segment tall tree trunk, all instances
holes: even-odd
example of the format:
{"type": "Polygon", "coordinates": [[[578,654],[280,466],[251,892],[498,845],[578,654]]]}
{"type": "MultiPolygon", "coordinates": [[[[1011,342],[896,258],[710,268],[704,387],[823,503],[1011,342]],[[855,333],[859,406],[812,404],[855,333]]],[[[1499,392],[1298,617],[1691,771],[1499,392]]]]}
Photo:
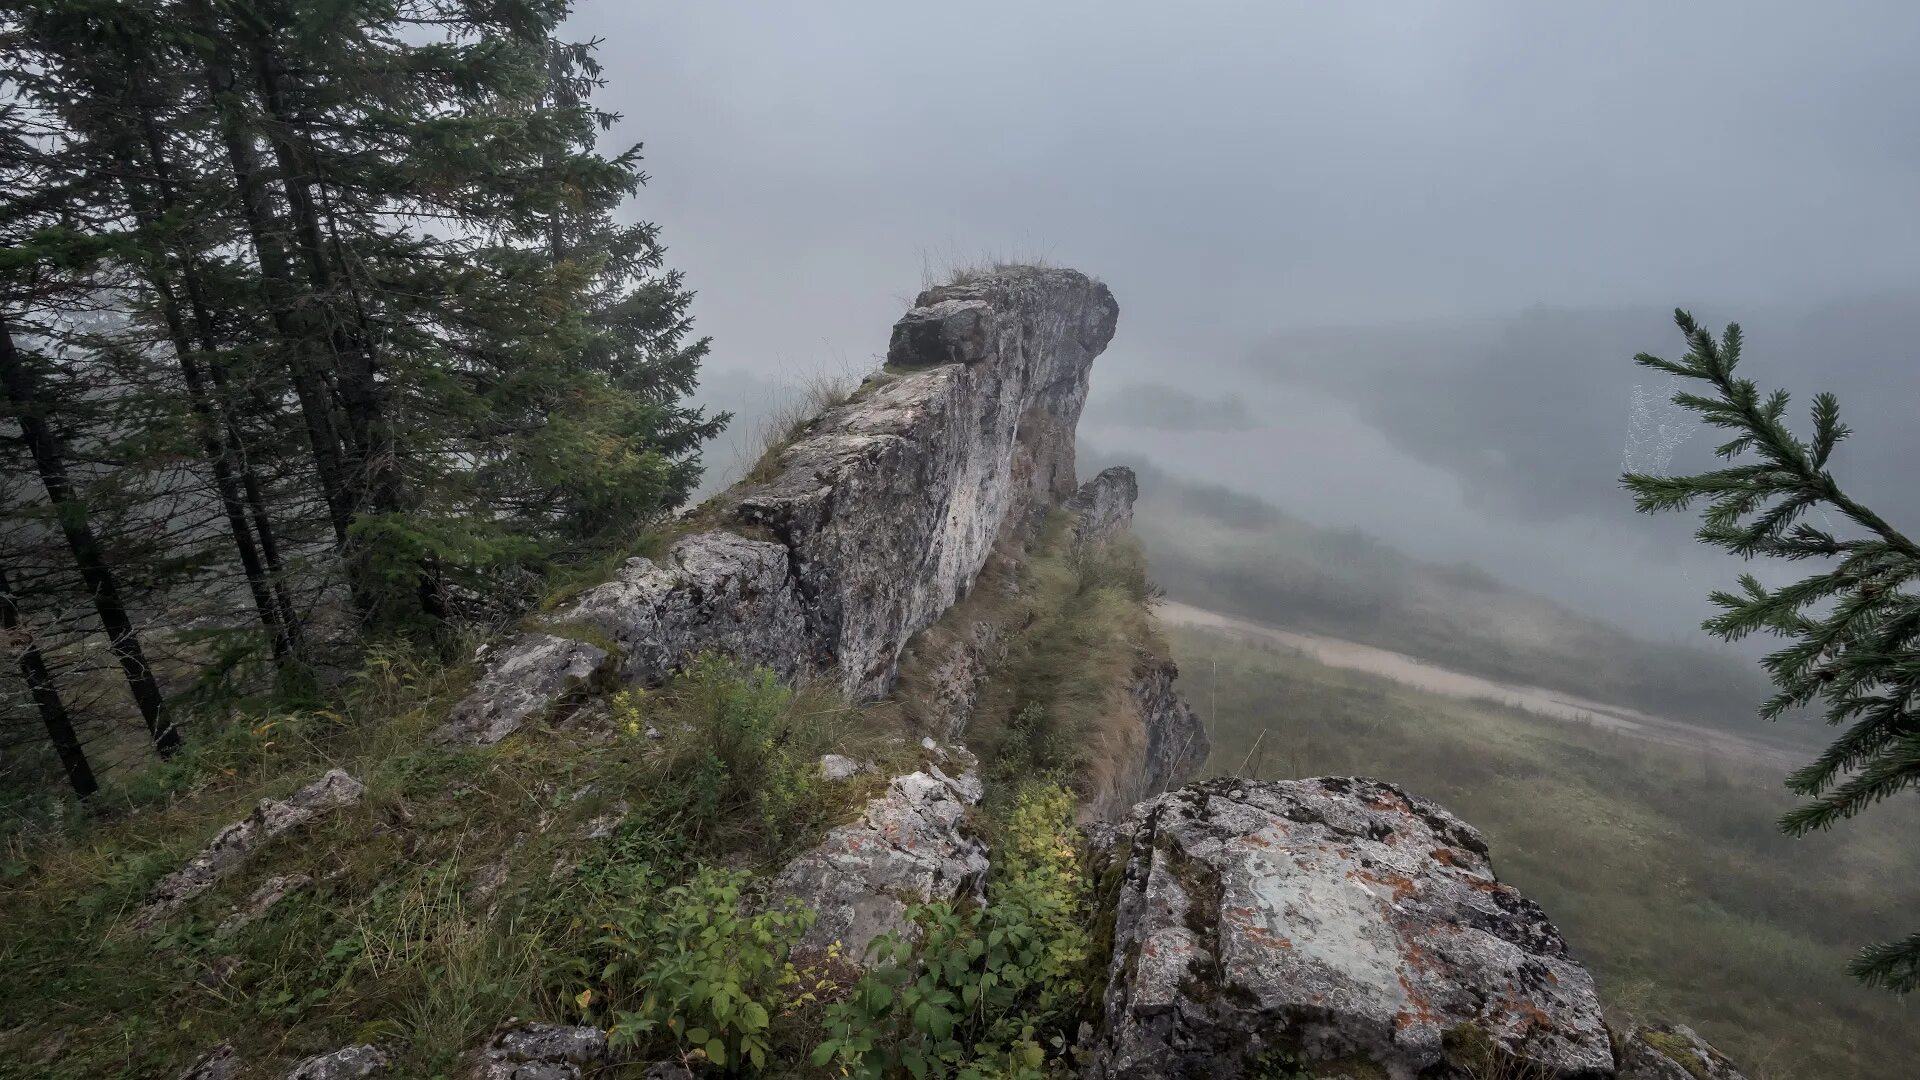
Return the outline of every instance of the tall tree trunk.
{"type": "Polygon", "coordinates": [[[55,684],[31,631],[26,625],[11,593],[4,569],[0,566],[0,635],[20,650],[18,665],[48,732],[52,744],[71,784],[80,799],[87,799],[98,790],[98,785],[55,684]]]}
{"type": "MultiPolygon", "coordinates": [[[[241,430],[233,415],[233,400],[227,387],[211,310],[196,264],[197,252],[190,249],[178,253],[179,274],[192,310],[200,347],[215,387],[210,401],[201,373],[188,352],[185,329],[180,323],[176,302],[164,281],[157,283],[169,329],[175,345],[193,406],[206,429],[203,439],[262,620],[272,635],[276,658],[284,658],[299,651],[301,624],[289,596],[275,533],[259,481],[246,458],[241,430]],[[258,554],[254,553],[253,535],[257,534],[258,554]],[[234,490],[234,476],[239,478],[239,491],[234,490]]],[[[141,133],[150,159],[162,212],[179,207],[164,139],[144,100],[138,110],[141,133]]]]}
{"type": "Polygon", "coordinates": [[[85,505],[77,499],[67,473],[65,450],[59,437],[42,415],[36,380],[16,350],[10,326],[0,312],[0,386],[18,408],[17,421],[82,578],[156,749],[165,757],[179,748],[181,735],[167,717],[164,698],[120,594],[118,579],[107,563],[87,518],[85,505]]]}
{"type": "Polygon", "coordinates": [[[377,364],[367,328],[358,316],[344,317],[336,303],[341,286],[324,242],[320,212],[313,192],[317,178],[313,155],[304,134],[298,128],[289,94],[291,88],[286,63],[272,44],[268,27],[256,25],[253,29],[256,73],[270,122],[264,126],[277,163],[297,245],[302,254],[313,293],[322,299],[321,307],[338,363],[339,390],[349,429],[349,442],[358,459],[351,479],[372,511],[389,514],[401,508],[400,484],[393,438],[386,416],[384,396],[377,380],[377,364]]]}
{"type": "MultiPolygon", "coordinates": [[[[205,74],[210,97],[218,115],[224,148],[237,183],[244,221],[259,264],[268,308],[277,334],[289,352],[287,361],[338,547],[345,550],[352,506],[343,465],[341,443],[333,421],[328,388],[310,356],[318,338],[305,323],[310,318],[301,309],[290,260],[276,232],[271,195],[261,177],[257,153],[227,98],[235,90],[233,70],[217,56],[207,57],[205,74]]],[[[196,4],[203,31],[217,45],[222,38],[203,2],[196,4]]]]}

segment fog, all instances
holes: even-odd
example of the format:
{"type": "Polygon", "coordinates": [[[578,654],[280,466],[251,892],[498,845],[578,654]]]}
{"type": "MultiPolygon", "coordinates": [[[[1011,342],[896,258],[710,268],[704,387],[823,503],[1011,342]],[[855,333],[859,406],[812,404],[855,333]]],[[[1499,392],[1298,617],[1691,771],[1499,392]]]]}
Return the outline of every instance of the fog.
{"type": "MultiPolygon", "coordinates": [[[[1364,528],[1420,557],[1471,561],[1507,579],[1650,634],[1687,633],[1734,566],[1690,544],[1685,520],[1638,518],[1618,486],[1634,385],[1661,385],[1628,361],[1634,351],[1677,352],[1671,308],[1746,325],[1754,377],[1796,390],[1796,415],[1815,389],[1835,389],[1858,436],[1834,458],[1841,479],[1894,517],[1920,522],[1920,488],[1900,465],[1918,456],[1920,131],[1920,7],[1909,3],[1193,3],[635,3],[582,0],[574,33],[606,38],[604,105],[625,114],[610,141],[644,141],[651,182],[631,211],[657,223],[698,295],[695,318],[714,343],[706,397],[725,408],[761,409],[777,384],[819,371],[856,373],[874,365],[891,323],[926,276],[981,257],[1037,258],[1082,269],[1110,283],[1123,309],[1118,337],[1098,366],[1083,436],[1104,450],[1256,494],[1311,522],[1364,528]]],[[[1715,439],[1703,432],[1679,447],[1675,467],[1701,465],[1715,439]]]]}

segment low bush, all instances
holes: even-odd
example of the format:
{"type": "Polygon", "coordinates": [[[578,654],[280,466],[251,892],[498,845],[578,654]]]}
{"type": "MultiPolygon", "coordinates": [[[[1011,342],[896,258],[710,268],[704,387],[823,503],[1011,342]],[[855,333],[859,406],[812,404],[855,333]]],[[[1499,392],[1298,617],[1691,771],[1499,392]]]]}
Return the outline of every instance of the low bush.
{"type": "Polygon", "coordinates": [[[1073,794],[1058,785],[1034,785],[1020,792],[998,833],[1001,841],[985,907],[973,908],[940,902],[916,907],[911,914],[920,933],[917,939],[888,934],[875,944],[875,965],[843,999],[828,1007],[823,1025],[827,1036],[812,1050],[811,1063],[846,1076],[883,1077],[1032,1078],[1044,1076],[1046,1063],[1065,1054],[1069,1035],[1085,1013],[1096,974],[1092,967],[1092,889],[1075,841],[1073,794]]]}

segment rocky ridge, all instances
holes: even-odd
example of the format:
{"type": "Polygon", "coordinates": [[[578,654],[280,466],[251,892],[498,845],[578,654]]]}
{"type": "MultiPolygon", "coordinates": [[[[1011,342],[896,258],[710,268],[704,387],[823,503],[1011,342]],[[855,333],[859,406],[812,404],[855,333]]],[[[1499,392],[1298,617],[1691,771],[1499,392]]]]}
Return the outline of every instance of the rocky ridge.
{"type": "MultiPolygon", "coordinates": [[[[1445,810],[1386,783],[1355,777],[1263,783],[1224,777],[1161,793],[1195,773],[1208,754],[1206,731],[1178,693],[1172,663],[1143,653],[1124,690],[1138,728],[1113,773],[1122,779],[1089,802],[1091,825],[1111,942],[1099,1012],[1071,1059],[1086,1080],[1174,1077],[1337,1077],[1398,1080],[1740,1080],[1727,1060],[1685,1028],[1641,1029],[1614,1045],[1590,977],[1540,908],[1495,876],[1484,839],[1445,810]]],[[[1092,362],[1112,336],[1118,310],[1106,288],[1073,271],[1017,268],[925,292],[893,329],[887,368],[776,455],[772,472],[724,493],[696,516],[707,528],[682,537],[659,560],[639,559],[492,655],[474,689],[453,711],[441,737],[466,744],[493,744],[593,690],[658,682],[700,651],[724,651],[790,678],[831,678],[852,698],[874,698],[892,689],[904,651],[967,595],[997,551],[1012,559],[1050,511],[1063,509],[1077,550],[1111,542],[1128,528],[1138,484],[1130,469],[1111,469],[1076,487],[1072,441],[1092,362]]],[[[914,902],[979,898],[991,855],[973,820],[983,792],[978,764],[961,748],[929,741],[924,765],[900,777],[771,881],[771,894],[797,898],[818,914],[803,948],[840,944],[847,957],[887,930],[910,931],[905,911],[914,902]]],[[[580,1080],[608,1061],[607,1039],[598,1029],[509,1023],[472,1056],[465,1076],[520,1080],[580,1080]]],[[[963,740],[974,705],[999,660],[1002,630],[986,622],[939,626],[944,653],[931,664],[940,738],[963,740]]],[[[233,836],[272,835],[359,793],[350,777],[331,775],[285,804],[263,804],[233,836]]],[[[379,1048],[357,1044],[300,1062],[286,1079],[388,1075],[379,1048]]],[[[238,862],[251,842],[216,843],[154,898],[157,906],[238,862]]],[[[215,1047],[184,1076],[224,1080],[243,1074],[229,1049],[215,1047]]],[[[303,886],[291,878],[255,895],[264,905],[303,886]]],[[[843,773],[861,766],[841,758],[821,767],[843,773]]]]}
{"type": "Polygon", "coordinates": [[[799,439],[778,453],[771,478],[742,483],[717,497],[698,515],[716,526],[677,541],[662,562],[632,559],[612,582],[596,587],[493,656],[472,694],[454,709],[443,737],[471,743],[493,743],[599,677],[626,683],[655,683],[702,649],[721,649],[789,676],[833,674],[851,697],[876,698],[891,688],[902,648],[971,588],[997,538],[1031,528],[1046,509],[1074,494],[1074,435],[1092,364],[1114,334],[1118,310],[1109,289],[1072,270],[1017,268],[924,292],[893,330],[885,368],[847,402],[814,419],[799,439]]]}

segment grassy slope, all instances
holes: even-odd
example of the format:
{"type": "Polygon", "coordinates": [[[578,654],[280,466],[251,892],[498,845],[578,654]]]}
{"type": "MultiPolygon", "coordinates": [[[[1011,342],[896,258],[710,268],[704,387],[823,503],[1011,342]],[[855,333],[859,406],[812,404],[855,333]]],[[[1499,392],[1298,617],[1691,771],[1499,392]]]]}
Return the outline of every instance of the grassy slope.
{"type": "Polygon", "coordinates": [[[1771,825],[1788,800],[1776,774],[1697,754],[1676,752],[1490,705],[1430,696],[1369,675],[1326,667],[1302,656],[1204,632],[1180,630],[1173,637],[1188,696],[1208,719],[1216,749],[1209,768],[1274,778],[1357,773],[1397,782],[1452,809],[1487,834],[1499,873],[1544,906],[1601,982],[1603,998],[1614,1011],[1694,1025],[1762,1080],[1818,1080],[1905,1075],[1920,1053],[1920,1026],[1900,1000],[1854,986],[1841,972],[1850,951],[1866,940],[1907,932],[1920,903],[1920,855],[1911,841],[1917,821],[1906,806],[1888,806],[1831,834],[1790,841],[1771,825]]]}

